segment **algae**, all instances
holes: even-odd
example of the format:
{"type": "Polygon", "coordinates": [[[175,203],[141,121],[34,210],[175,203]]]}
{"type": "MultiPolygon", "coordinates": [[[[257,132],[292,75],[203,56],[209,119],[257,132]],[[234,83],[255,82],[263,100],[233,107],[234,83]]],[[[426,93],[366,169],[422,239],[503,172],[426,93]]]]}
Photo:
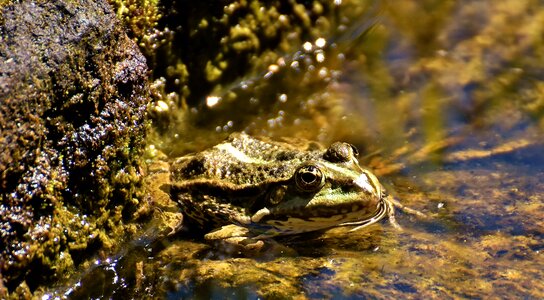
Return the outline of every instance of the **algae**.
{"type": "Polygon", "coordinates": [[[0,268],[3,290],[0,298],[11,292],[13,297],[26,297],[46,285],[70,275],[80,263],[101,250],[115,248],[117,240],[123,240],[132,230],[130,224],[143,196],[141,185],[143,164],[140,158],[148,125],[146,114],[148,95],[145,60],[134,43],[129,40],[107,3],[100,1],[59,1],[34,3],[23,1],[4,3],[1,8],[0,79],[0,184],[1,188],[0,243],[0,268]]]}

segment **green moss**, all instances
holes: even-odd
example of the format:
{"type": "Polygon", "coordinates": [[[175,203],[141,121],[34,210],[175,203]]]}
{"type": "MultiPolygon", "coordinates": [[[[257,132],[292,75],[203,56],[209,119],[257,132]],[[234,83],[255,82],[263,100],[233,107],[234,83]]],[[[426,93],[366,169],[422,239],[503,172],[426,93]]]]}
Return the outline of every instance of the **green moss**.
{"type": "Polygon", "coordinates": [[[160,2],[159,0],[110,0],[109,2],[113,6],[118,18],[124,22],[130,35],[140,47],[148,55],[154,55],[154,50],[161,41],[160,36],[161,34],[157,28],[158,23],[162,16],[159,6],[160,2]]]}
{"type": "Polygon", "coordinates": [[[330,1],[318,1],[294,3],[287,5],[254,0],[248,1],[233,1],[217,3],[202,3],[167,1],[125,1],[117,0],[111,2],[116,9],[118,17],[129,27],[129,33],[139,44],[153,70],[153,81],[162,77],[166,79],[164,93],[157,93],[163,97],[156,100],[167,103],[173,99],[177,99],[176,107],[193,106],[203,99],[203,95],[210,92],[219,85],[225,85],[242,75],[266,68],[268,64],[279,58],[278,52],[269,50],[278,48],[285,52],[294,51],[306,40],[314,40],[331,28],[328,20],[336,6],[330,1]],[[177,93],[169,99],[164,98],[171,93],[177,93]],[[142,43],[152,39],[155,43],[142,43]]]}
{"type": "Polygon", "coordinates": [[[124,223],[132,222],[143,194],[141,187],[143,161],[139,158],[148,126],[145,110],[148,100],[145,60],[132,41],[128,39],[119,23],[108,10],[110,6],[104,1],[60,1],[31,3],[13,1],[2,8],[2,21],[0,25],[4,42],[0,43],[2,60],[8,62],[0,71],[10,79],[3,84],[0,141],[1,204],[0,227],[2,286],[22,297],[28,290],[33,291],[73,271],[76,266],[100,249],[108,250],[114,247],[133,230],[124,223]],[[63,26],[75,29],[67,32],[63,26]]]}

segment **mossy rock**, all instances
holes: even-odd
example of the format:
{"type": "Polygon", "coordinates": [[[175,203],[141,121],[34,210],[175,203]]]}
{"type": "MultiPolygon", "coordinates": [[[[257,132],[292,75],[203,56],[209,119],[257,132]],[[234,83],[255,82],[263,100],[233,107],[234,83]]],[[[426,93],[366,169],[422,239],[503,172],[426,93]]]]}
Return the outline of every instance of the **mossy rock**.
{"type": "Polygon", "coordinates": [[[146,118],[148,95],[146,62],[135,43],[129,38],[107,2],[82,0],[70,1],[5,1],[0,7],[0,249],[0,298],[16,290],[18,295],[32,292],[42,284],[57,279],[98,249],[107,248],[127,230],[142,197],[140,189],[143,166],[140,158],[148,125],[146,118]]]}

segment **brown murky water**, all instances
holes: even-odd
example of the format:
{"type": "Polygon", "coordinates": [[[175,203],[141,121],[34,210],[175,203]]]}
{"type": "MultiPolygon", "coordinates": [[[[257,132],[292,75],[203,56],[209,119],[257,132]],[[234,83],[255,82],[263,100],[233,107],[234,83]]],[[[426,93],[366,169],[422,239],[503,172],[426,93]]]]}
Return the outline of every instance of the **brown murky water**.
{"type": "MultiPolygon", "coordinates": [[[[397,211],[397,218],[404,230],[398,231],[386,222],[373,225],[366,230],[351,232],[344,228],[331,230],[322,235],[299,236],[278,240],[286,249],[253,255],[233,254],[183,233],[162,239],[146,239],[128,244],[126,252],[100,262],[75,279],[77,284],[57,292],[71,297],[96,297],[211,298],[472,298],[544,298],[544,154],[543,137],[544,121],[544,8],[540,1],[508,0],[499,2],[490,1],[406,1],[383,6],[375,12],[374,27],[361,39],[358,34],[324,37],[328,45],[316,53],[317,41],[310,41],[313,50],[287,54],[286,61],[301,61],[302,72],[286,66],[270,79],[264,69],[261,75],[252,75],[213,95],[219,103],[208,108],[174,130],[160,146],[173,156],[198,149],[222,139],[228,132],[244,130],[253,134],[306,137],[325,143],[341,140],[355,144],[362,150],[361,160],[374,169],[388,190],[404,204],[428,214],[424,219],[397,211]],[[270,90],[275,91],[262,110],[252,112],[250,104],[270,90]],[[196,138],[182,128],[198,128],[196,138]],[[227,100],[231,91],[238,94],[235,100],[227,100]]],[[[353,21],[352,34],[368,30],[368,23],[353,21]]]]}

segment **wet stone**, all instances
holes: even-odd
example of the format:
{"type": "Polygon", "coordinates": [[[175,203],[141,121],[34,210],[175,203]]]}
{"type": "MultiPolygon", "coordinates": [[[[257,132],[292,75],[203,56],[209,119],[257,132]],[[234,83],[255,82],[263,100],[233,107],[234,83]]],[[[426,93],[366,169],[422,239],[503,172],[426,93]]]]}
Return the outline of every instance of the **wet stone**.
{"type": "Polygon", "coordinates": [[[56,279],[99,249],[111,246],[111,241],[129,227],[123,225],[133,218],[139,202],[142,164],[139,158],[147,125],[145,112],[147,104],[146,63],[138,48],[127,36],[106,1],[15,1],[0,3],[0,275],[0,299],[7,293],[15,293],[20,296],[36,290],[43,284],[56,279]]]}

